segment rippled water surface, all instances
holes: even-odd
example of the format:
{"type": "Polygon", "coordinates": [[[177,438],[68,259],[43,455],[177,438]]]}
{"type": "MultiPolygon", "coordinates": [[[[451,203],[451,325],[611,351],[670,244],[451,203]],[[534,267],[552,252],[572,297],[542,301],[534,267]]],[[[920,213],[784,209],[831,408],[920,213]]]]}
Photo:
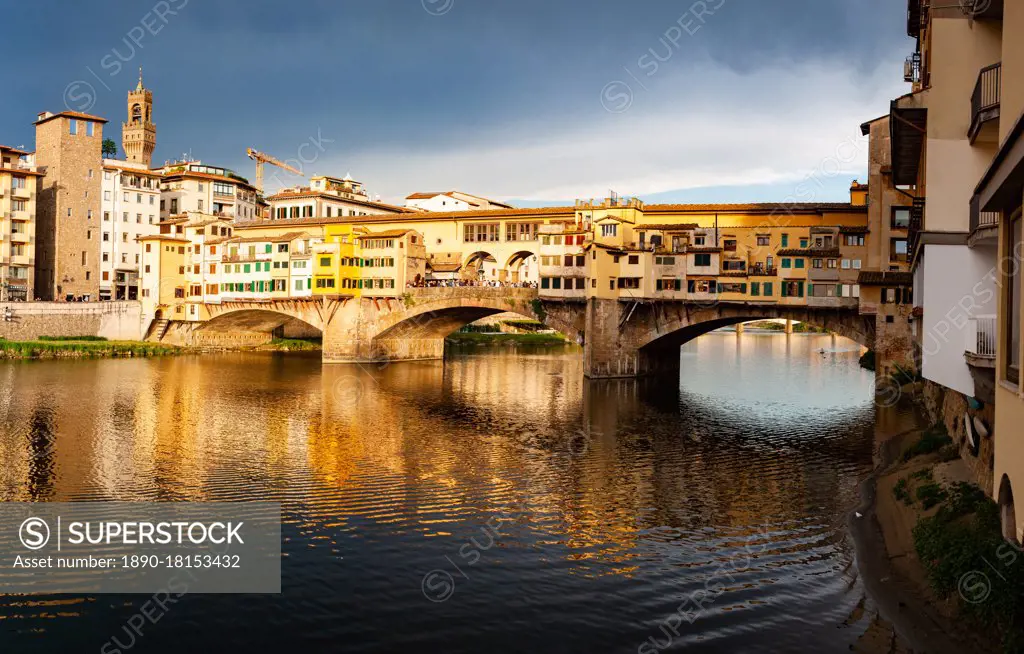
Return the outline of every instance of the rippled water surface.
{"type": "Polygon", "coordinates": [[[856,347],[827,336],[710,334],[684,347],[681,383],[585,382],[578,352],[475,349],[440,362],[404,364],[381,368],[321,367],[318,357],[234,355],[148,360],[1,364],[0,497],[6,501],[145,500],[176,501],[278,500],[284,505],[283,594],[274,596],[183,596],[138,636],[123,626],[147,598],[142,596],[0,597],[0,651],[7,652],[289,652],[626,652],[686,649],[690,651],[845,651],[863,628],[848,618],[863,596],[845,529],[846,513],[857,503],[857,482],[870,469],[876,417],[870,374],[858,368],[856,347]]]}

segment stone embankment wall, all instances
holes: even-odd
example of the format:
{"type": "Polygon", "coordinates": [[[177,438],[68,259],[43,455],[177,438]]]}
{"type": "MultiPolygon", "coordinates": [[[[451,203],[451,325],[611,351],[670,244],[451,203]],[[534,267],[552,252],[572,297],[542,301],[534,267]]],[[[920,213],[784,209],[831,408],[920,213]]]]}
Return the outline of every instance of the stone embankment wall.
{"type": "Polygon", "coordinates": [[[964,395],[925,379],[920,386],[919,400],[929,422],[944,424],[949,434],[958,448],[961,457],[967,465],[976,483],[990,495],[993,493],[994,441],[995,408],[993,404],[985,404],[976,409],[972,408],[964,395]],[[980,438],[978,456],[972,454],[967,437],[964,419],[965,414],[979,418],[990,431],[989,437],[980,438]]]}
{"type": "Polygon", "coordinates": [[[70,303],[66,302],[24,302],[0,303],[0,337],[10,340],[32,340],[42,336],[98,336],[113,340],[142,340],[144,328],[142,324],[141,307],[140,302],[117,302],[70,303]]]}

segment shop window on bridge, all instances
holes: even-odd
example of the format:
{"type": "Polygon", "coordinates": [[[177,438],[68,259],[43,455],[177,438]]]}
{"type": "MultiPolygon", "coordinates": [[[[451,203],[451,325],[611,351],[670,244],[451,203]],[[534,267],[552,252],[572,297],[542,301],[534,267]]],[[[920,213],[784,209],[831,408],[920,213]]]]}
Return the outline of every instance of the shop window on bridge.
{"type": "Polygon", "coordinates": [[[601,225],[602,237],[613,237],[617,236],[617,224],[604,224],[606,225],[601,225]]]}
{"type": "Polygon", "coordinates": [[[585,255],[577,255],[575,258],[575,263],[577,267],[584,267],[585,265],[585,255]]]}
{"type": "Polygon", "coordinates": [[[637,255],[629,255],[628,258],[628,264],[631,265],[635,265],[639,264],[639,256],[637,255]]]}
{"type": "Polygon", "coordinates": [[[786,248],[784,247],[788,247],[789,243],[789,235],[785,233],[781,235],[781,247],[786,248]]]}
{"type": "Polygon", "coordinates": [[[560,277],[552,278],[552,286],[553,290],[561,290],[562,286],[562,280],[560,277]]]}
{"type": "Polygon", "coordinates": [[[804,297],[804,282],[786,282],[781,284],[781,297],[804,297]]]}
{"type": "Polygon", "coordinates": [[[743,272],[746,268],[746,263],[741,260],[727,260],[723,262],[723,271],[728,272],[743,272]]]}
{"type": "Polygon", "coordinates": [[[807,248],[809,243],[809,238],[805,237],[801,237],[799,242],[800,244],[800,248],[807,248]]]}
{"type": "Polygon", "coordinates": [[[786,269],[790,269],[792,266],[792,260],[788,258],[783,258],[781,261],[781,268],[786,269]]]}
{"type": "Polygon", "coordinates": [[[660,256],[655,258],[655,265],[661,265],[670,266],[675,265],[675,257],[669,256],[660,256]]]}
{"type": "Polygon", "coordinates": [[[718,288],[718,293],[735,293],[746,294],[747,287],[747,283],[719,283],[718,288]]]}
{"type": "Polygon", "coordinates": [[[812,259],[812,267],[815,269],[822,269],[823,267],[823,260],[819,258],[816,258],[812,259]]]}
{"type": "Polygon", "coordinates": [[[576,290],[584,290],[586,287],[585,281],[586,282],[585,278],[576,278],[575,285],[576,290]]]}
{"type": "Polygon", "coordinates": [[[640,278],[618,278],[618,288],[621,289],[635,290],[640,288],[640,278]]]}
{"type": "Polygon", "coordinates": [[[711,267],[711,254],[699,254],[695,254],[695,261],[694,263],[695,267],[711,267]]]}
{"type": "Polygon", "coordinates": [[[770,235],[757,235],[756,240],[756,246],[770,246],[770,235]]]}
{"type": "Polygon", "coordinates": [[[687,288],[689,293],[696,293],[715,294],[717,291],[717,286],[716,282],[708,280],[688,280],[687,288]]]}
{"type": "Polygon", "coordinates": [[[550,289],[550,278],[546,277],[542,277],[541,280],[541,289],[550,289]]]}
{"type": "Polygon", "coordinates": [[[681,280],[677,279],[665,278],[667,279],[660,279],[656,280],[656,291],[681,291],[681,280]]]}
{"type": "Polygon", "coordinates": [[[839,297],[836,285],[828,284],[808,284],[808,296],[819,297],[839,297]]]}

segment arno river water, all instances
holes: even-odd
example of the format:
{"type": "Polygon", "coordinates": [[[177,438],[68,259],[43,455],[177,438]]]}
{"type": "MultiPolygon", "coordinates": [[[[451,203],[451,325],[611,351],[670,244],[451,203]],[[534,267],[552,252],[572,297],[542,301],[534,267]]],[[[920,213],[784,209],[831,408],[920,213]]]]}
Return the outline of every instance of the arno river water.
{"type": "Polygon", "coordinates": [[[184,595],[144,625],[141,637],[124,626],[147,596],[0,596],[0,651],[7,652],[392,652],[627,652],[684,649],[691,651],[846,651],[866,625],[856,620],[864,592],[845,525],[858,498],[858,482],[871,468],[877,423],[895,419],[874,405],[873,376],[858,367],[856,345],[833,337],[715,333],[684,347],[681,383],[585,382],[578,350],[473,349],[438,362],[373,367],[321,366],[318,357],[244,354],[146,360],[7,363],[1,365],[0,498],[6,501],[281,501],[283,508],[283,593],[275,596],[184,595]]]}

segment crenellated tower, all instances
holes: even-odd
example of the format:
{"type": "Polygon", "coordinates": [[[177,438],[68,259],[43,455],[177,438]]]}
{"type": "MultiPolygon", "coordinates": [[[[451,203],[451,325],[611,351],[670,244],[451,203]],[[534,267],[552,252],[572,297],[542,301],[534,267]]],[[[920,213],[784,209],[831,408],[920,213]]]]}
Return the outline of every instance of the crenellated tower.
{"type": "Polygon", "coordinates": [[[142,70],[140,67],[139,79],[136,89],[128,93],[128,122],[123,123],[122,134],[122,145],[127,161],[138,163],[151,167],[152,158],[156,143],[156,127],[152,120],[153,97],[152,92],[143,86],[142,70]]]}

